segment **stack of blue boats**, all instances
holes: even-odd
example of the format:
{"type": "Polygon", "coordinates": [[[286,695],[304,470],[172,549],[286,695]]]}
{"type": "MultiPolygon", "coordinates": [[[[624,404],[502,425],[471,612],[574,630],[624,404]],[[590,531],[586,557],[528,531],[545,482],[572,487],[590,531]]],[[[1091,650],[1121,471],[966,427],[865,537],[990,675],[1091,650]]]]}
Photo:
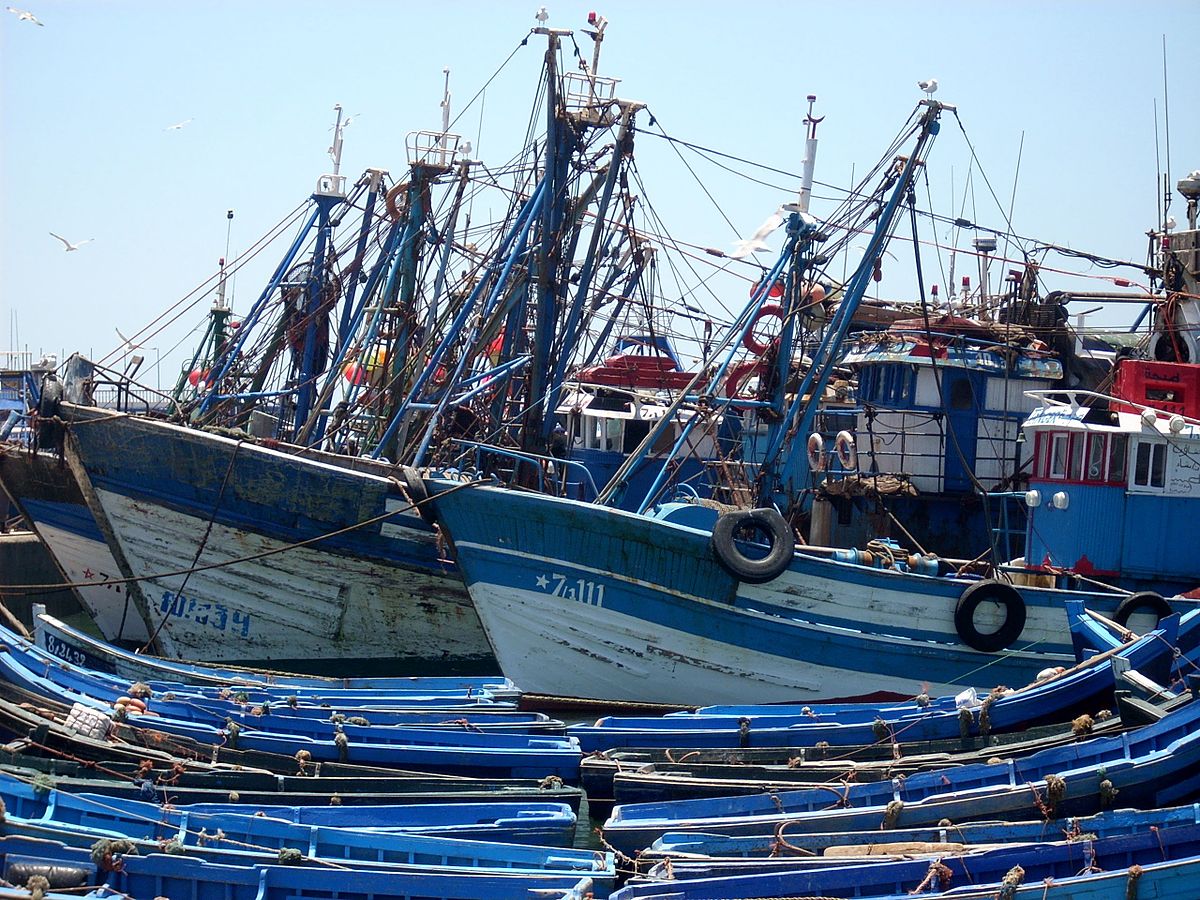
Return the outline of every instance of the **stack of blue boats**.
{"type": "Polygon", "coordinates": [[[584,751],[594,758],[658,752],[676,761],[670,772],[621,772],[613,784],[617,803],[602,828],[601,849],[575,849],[577,816],[566,803],[333,803],[271,803],[226,792],[222,802],[180,802],[194,795],[169,779],[153,785],[124,771],[127,791],[19,768],[33,749],[51,750],[36,728],[24,735],[11,723],[0,778],[0,877],[19,888],[45,877],[48,896],[244,898],[741,897],[895,897],[1194,898],[1200,867],[1200,709],[1181,688],[1191,675],[1200,615],[1170,616],[1145,637],[1118,634],[1077,605],[1068,615],[1081,663],[1066,671],[1048,671],[1032,685],[900,703],[707,708],[655,717],[613,716],[569,728],[541,714],[516,710],[514,686],[500,680],[394,679],[348,683],[187,666],[122,654],[45,618],[41,646],[8,631],[0,634],[2,689],[31,715],[53,714],[96,743],[139,732],[161,736],[163,746],[209,747],[212,755],[259,752],[262,759],[287,759],[316,782],[320,765],[376,772],[418,772],[451,785],[470,771],[575,783],[584,751]],[[735,788],[738,754],[778,754],[778,783],[767,785],[762,766],[735,788]],[[724,755],[728,794],[709,797],[696,778],[714,755],[724,755]],[[826,780],[802,783],[810,761],[826,780]],[[87,657],[101,668],[66,661],[87,657]]]}

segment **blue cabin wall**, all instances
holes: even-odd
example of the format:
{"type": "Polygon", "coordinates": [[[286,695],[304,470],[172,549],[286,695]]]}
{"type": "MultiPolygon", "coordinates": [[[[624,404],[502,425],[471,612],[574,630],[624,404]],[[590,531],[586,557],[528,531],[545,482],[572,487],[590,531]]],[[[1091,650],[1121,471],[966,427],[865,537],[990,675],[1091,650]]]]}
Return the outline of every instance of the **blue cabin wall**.
{"type": "Polygon", "coordinates": [[[1154,494],[1131,493],[1127,496],[1123,535],[1124,567],[1127,576],[1146,579],[1180,579],[1184,589],[1200,586],[1197,573],[1200,568],[1200,538],[1196,527],[1197,500],[1189,497],[1171,497],[1154,494]]]}
{"type": "Polygon", "coordinates": [[[1200,553],[1200,540],[1195,529],[1196,504],[1193,498],[1175,498],[1149,493],[1127,493],[1123,486],[1085,485],[1041,480],[1030,483],[1042,496],[1042,504],[1031,514],[1025,554],[1030,565],[1050,564],[1074,569],[1085,575],[1089,574],[1088,563],[1102,581],[1106,573],[1122,573],[1117,582],[1128,589],[1148,588],[1163,591],[1189,590],[1200,585],[1196,574],[1200,553]],[[1069,507],[1064,510],[1054,509],[1050,499],[1059,490],[1069,496],[1069,507]]]}
{"type": "Polygon", "coordinates": [[[1122,544],[1125,527],[1125,491],[1122,486],[1088,485],[1036,479],[1029,486],[1041,494],[1041,503],[1030,515],[1025,558],[1030,565],[1048,564],[1079,569],[1080,561],[1086,557],[1081,573],[1086,574],[1087,563],[1100,572],[1115,572],[1120,568],[1122,544]],[[1054,509],[1051,498],[1060,491],[1068,495],[1068,509],[1054,509]],[[1062,548],[1070,548],[1068,559],[1062,548]]]}

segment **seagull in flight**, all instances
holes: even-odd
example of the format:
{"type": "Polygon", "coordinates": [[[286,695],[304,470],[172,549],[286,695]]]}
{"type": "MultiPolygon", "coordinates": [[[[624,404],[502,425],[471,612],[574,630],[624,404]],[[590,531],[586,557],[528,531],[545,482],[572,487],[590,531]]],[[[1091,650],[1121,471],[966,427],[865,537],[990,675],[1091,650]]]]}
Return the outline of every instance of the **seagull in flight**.
{"type": "Polygon", "coordinates": [[[931,100],[933,93],[937,91],[938,87],[938,82],[936,78],[930,78],[932,79],[923,80],[918,82],[918,86],[922,91],[926,92],[931,100]]]}
{"type": "Polygon", "coordinates": [[[760,252],[770,249],[764,240],[774,231],[783,224],[783,207],[781,206],[765,220],[748,240],[739,240],[735,242],[735,250],[729,254],[730,258],[737,259],[745,258],[755,252],[760,252]]]}
{"type": "Polygon", "coordinates": [[[49,232],[50,235],[63,243],[65,247],[65,251],[69,252],[77,250],[82,246],[94,240],[94,238],[74,243],[72,243],[65,238],[52,232],[49,232]]]}
{"type": "Polygon", "coordinates": [[[194,119],[190,117],[182,121],[166,126],[163,130],[167,131],[172,130],[181,130],[194,119]]]}
{"type": "Polygon", "coordinates": [[[135,343],[131,340],[125,337],[119,330],[114,327],[114,330],[123,343],[123,349],[126,348],[130,351],[140,349],[145,345],[135,343]]]}
{"type": "Polygon", "coordinates": [[[44,23],[40,22],[31,12],[15,8],[11,6],[6,6],[7,11],[17,16],[20,21],[27,21],[33,24],[44,27],[44,23]]]}

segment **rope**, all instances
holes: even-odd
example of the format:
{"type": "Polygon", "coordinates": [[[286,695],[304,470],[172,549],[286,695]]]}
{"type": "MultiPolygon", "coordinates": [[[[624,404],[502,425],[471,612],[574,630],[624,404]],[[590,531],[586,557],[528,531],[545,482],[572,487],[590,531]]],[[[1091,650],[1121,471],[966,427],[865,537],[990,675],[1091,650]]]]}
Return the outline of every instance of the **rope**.
{"type": "MultiPolygon", "coordinates": [[[[220,508],[239,451],[244,442],[240,439],[235,445],[231,454],[215,503],[207,521],[205,530],[197,546],[196,552],[192,562],[193,571],[211,535],[217,513],[220,508]]],[[[157,647],[157,639],[167,621],[172,617],[173,603],[166,610],[155,629],[142,647],[140,652],[145,653],[153,647],[157,647]]],[[[190,569],[185,575],[178,591],[174,595],[181,598],[192,573],[190,569]]]]}
{"type": "MultiPolygon", "coordinates": [[[[0,588],[0,596],[44,591],[48,589],[99,587],[143,582],[223,568],[272,556],[311,545],[362,528],[372,525],[417,508],[440,497],[468,487],[490,483],[485,481],[470,481],[454,486],[415,503],[410,501],[406,506],[368,518],[343,528],[272,549],[234,559],[141,576],[103,580],[50,585],[44,584],[24,584],[10,585],[0,588]]],[[[398,487],[400,482],[390,478],[398,487]]]]}

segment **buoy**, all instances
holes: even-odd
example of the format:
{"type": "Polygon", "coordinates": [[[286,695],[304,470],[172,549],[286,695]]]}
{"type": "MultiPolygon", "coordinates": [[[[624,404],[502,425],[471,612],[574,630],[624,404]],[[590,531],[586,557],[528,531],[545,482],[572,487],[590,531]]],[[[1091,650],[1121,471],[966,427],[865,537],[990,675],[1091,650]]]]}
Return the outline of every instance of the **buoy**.
{"type": "Polygon", "coordinates": [[[815,432],[809,435],[807,443],[807,456],[811,471],[817,472],[824,471],[827,464],[827,458],[823,438],[819,433],[815,432]]]}

